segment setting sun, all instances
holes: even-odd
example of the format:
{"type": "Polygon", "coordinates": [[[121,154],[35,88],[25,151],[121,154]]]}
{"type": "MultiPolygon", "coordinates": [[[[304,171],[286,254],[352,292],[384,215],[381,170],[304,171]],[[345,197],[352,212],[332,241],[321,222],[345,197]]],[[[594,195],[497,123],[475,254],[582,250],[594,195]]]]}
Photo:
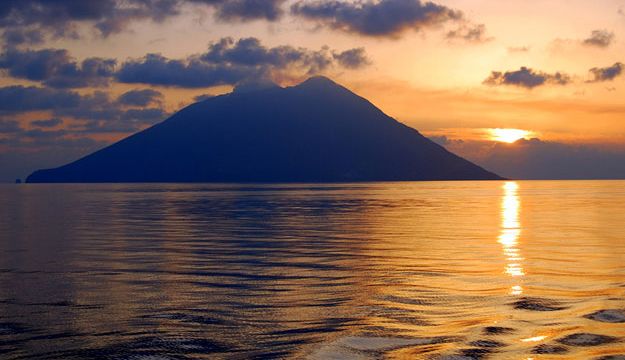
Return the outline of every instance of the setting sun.
{"type": "Polygon", "coordinates": [[[519,139],[526,138],[532,134],[530,131],[517,129],[504,129],[497,128],[493,129],[489,129],[489,139],[495,141],[510,143],[513,143],[519,139]]]}

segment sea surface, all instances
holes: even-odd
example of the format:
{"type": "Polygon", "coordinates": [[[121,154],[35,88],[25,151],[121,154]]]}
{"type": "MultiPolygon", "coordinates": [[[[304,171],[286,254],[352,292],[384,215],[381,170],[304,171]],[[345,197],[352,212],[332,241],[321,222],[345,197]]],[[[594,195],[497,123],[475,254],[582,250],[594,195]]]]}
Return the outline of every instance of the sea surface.
{"type": "Polygon", "coordinates": [[[427,182],[331,184],[268,184],[0,185],[0,359],[438,359],[625,359],[625,181],[495,181],[491,182],[427,182]]]}

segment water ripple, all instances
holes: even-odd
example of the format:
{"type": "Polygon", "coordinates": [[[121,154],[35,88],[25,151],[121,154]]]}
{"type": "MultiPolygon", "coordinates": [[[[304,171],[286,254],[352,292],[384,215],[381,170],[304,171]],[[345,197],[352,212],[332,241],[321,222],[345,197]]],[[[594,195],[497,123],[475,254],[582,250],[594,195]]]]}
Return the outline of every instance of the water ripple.
{"type": "Polygon", "coordinates": [[[569,182],[460,182],[254,185],[219,184],[49,185],[0,187],[0,334],[0,357],[8,359],[221,359],[382,359],[512,359],[567,358],[617,360],[624,359],[625,280],[625,195],[623,182],[569,182]]]}

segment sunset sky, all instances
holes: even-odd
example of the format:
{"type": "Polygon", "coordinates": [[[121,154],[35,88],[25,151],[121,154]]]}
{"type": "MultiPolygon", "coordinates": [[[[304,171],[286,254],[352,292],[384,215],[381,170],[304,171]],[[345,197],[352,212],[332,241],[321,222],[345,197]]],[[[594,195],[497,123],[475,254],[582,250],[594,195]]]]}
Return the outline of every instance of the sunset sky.
{"type": "Polygon", "coordinates": [[[415,128],[451,150],[507,177],[585,177],[566,169],[588,166],[587,171],[606,177],[625,177],[625,21],[625,0],[441,0],[430,3],[413,0],[346,1],[236,0],[128,0],[68,1],[16,0],[0,2],[0,25],[2,44],[0,59],[0,182],[23,178],[35,169],[59,166],[164,119],[182,107],[203,98],[230,91],[235,87],[271,81],[287,87],[316,74],[325,75],[369,100],[392,117],[415,128]],[[527,139],[513,144],[497,141],[491,129],[520,129],[527,139]],[[555,173],[549,162],[556,162],[567,168],[555,173]]]}

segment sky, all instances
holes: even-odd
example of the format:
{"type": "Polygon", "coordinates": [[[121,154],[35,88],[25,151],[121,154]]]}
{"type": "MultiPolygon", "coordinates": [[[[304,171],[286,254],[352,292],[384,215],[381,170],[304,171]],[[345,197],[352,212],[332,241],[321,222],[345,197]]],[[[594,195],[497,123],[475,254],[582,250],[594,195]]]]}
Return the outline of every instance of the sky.
{"type": "Polygon", "coordinates": [[[0,183],[23,178],[36,169],[60,166],[163,120],[182,107],[204,98],[271,81],[283,86],[294,85],[313,75],[325,75],[364,97],[396,119],[415,128],[443,146],[503,176],[518,178],[625,178],[625,0],[443,0],[431,2],[412,0],[53,0],[8,0],[0,2],[0,183]],[[518,129],[521,139],[513,143],[496,140],[492,129],[518,129]]]}

